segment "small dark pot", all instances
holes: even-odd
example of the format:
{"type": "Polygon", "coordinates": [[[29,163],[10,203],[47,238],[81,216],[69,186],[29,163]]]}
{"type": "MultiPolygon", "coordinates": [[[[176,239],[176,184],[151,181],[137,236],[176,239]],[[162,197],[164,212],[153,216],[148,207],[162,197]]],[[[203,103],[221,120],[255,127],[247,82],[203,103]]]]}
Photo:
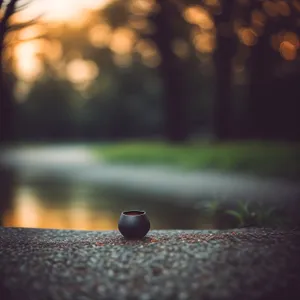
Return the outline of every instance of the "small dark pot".
{"type": "Polygon", "coordinates": [[[131,210],[133,211],[126,211],[121,214],[118,225],[119,230],[124,237],[128,239],[141,239],[147,234],[150,229],[150,223],[145,211],[131,210]]]}

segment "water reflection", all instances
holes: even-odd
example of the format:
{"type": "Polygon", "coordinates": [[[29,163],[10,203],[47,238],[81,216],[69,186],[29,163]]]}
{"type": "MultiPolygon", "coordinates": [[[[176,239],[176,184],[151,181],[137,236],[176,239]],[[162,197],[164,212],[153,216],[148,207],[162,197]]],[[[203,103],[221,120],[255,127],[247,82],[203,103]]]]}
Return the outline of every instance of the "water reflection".
{"type": "Polygon", "coordinates": [[[0,226],[3,225],[4,220],[3,219],[3,215],[8,213],[7,212],[11,207],[11,201],[14,197],[14,190],[15,192],[14,185],[14,174],[10,171],[4,167],[0,166],[0,226]]]}
{"type": "Polygon", "coordinates": [[[116,229],[116,224],[118,216],[107,210],[95,211],[92,204],[75,199],[71,202],[55,204],[48,202],[49,198],[45,200],[37,196],[32,188],[24,187],[20,187],[17,192],[12,205],[12,209],[4,214],[3,222],[5,226],[32,227],[40,228],[75,229],[98,229],[105,230],[116,229]]]}
{"type": "MultiPolygon", "coordinates": [[[[19,181],[13,176],[1,175],[6,178],[6,190],[1,188],[0,196],[3,201],[0,211],[3,226],[10,227],[25,227],[67,229],[100,230],[113,230],[117,229],[117,224],[121,211],[131,209],[145,209],[150,218],[152,229],[167,229],[178,228],[183,229],[206,228],[211,228],[210,224],[204,224],[203,219],[200,220],[199,211],[170,202],[160,201],[165,199],[148,199],[143,196],[134,195],[120,191],[86,184],[78,185],[67,181],[63,182],[54,179],[46,178],[40,178],[33,181],[19,181]],[[16,183],[12,184],[14,178],[16,183]]],[[[1,184],[3,187],[3,180],[1,184]]]]}

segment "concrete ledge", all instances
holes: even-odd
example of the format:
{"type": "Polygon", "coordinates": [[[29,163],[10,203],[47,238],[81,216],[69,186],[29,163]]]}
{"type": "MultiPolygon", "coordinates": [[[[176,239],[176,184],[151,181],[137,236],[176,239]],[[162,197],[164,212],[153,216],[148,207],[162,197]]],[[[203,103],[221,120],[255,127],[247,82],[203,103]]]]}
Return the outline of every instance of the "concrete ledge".
{"type": "Polygon", "coordinates": [[[50,299],[82,300],[87,299],[132,299],[151,300],[178,299],[182,300],[203,299],[299,299],[300,291],[300,232],[263,229],[244,229],[225,231],[151,231],[145,239],[140,241],[126,241],[118,232],[53,230],[14,228],[0,228],[0,299],[6,300],[15,299],[29,300],[50,299]]]}

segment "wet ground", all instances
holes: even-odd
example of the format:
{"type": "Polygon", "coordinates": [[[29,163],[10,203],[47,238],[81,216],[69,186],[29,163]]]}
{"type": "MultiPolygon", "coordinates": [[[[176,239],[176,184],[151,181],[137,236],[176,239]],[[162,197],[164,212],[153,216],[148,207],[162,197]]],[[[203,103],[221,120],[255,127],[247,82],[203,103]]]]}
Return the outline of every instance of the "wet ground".
{"type": "Polygon", "coordinates": [[[129,191],[133,193],[142,193],[148,195],[163,197],[169,197],[191,201],[201,198],[217,198],[223,201],[251,200],[278,202],[300,199],[300,188],[299,182],[292,182],[271,178],[260,178],[248,175],[205,171],[201,172],[186,172],[161,166],[144,166],[116,165],[108,164],[94,157],[87,147],[82,146],[60,147],[23,148],[4,152],[0,158],[1,163],[16,170],[20,178],[25,180],[29,178],[52,177],[77,183],[91,183],[129,191]]]}
{"type": "MultiPolygon", "coordinates": [[[[216,224],[204,209],[205,205],[213,201],[230,204],[240,201],[259,201],[274,206],[292,203],[299,205],[300,193],[300,186],[295,183],[272,179],[264,179],[248,176],[229,174],[220,174],[209,172],[182,172],[159,167],[145,167],[110,165],[95,160],[84,146],[73,147],[51,147],[23,148],[3,152],[0,158],[0,224],[7,226],[12,226],[46,228],[105,230],[115,229],[121,210],[140,209],[146,210],[151,219],[153,229],[191,229],[228,228],[228,224],[216,224]]],[[[295,211],[293,204],[289,210],[295,211]]]]}

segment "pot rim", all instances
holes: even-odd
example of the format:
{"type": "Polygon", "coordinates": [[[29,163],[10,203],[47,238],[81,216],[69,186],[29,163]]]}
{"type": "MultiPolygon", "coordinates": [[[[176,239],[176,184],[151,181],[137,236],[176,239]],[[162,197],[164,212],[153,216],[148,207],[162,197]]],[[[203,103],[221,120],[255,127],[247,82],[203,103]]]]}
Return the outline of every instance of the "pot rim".
{"type": "Polygon", "coordinates": [[[141,216],[146,215],[146,212],[142,210],[127,210],[129,211],[124,211],[123,210],[122,215],[132,217],[137,217],[141,216]],[[129,214],[131,213],[137,213],[135,214],[129,214]]]}

